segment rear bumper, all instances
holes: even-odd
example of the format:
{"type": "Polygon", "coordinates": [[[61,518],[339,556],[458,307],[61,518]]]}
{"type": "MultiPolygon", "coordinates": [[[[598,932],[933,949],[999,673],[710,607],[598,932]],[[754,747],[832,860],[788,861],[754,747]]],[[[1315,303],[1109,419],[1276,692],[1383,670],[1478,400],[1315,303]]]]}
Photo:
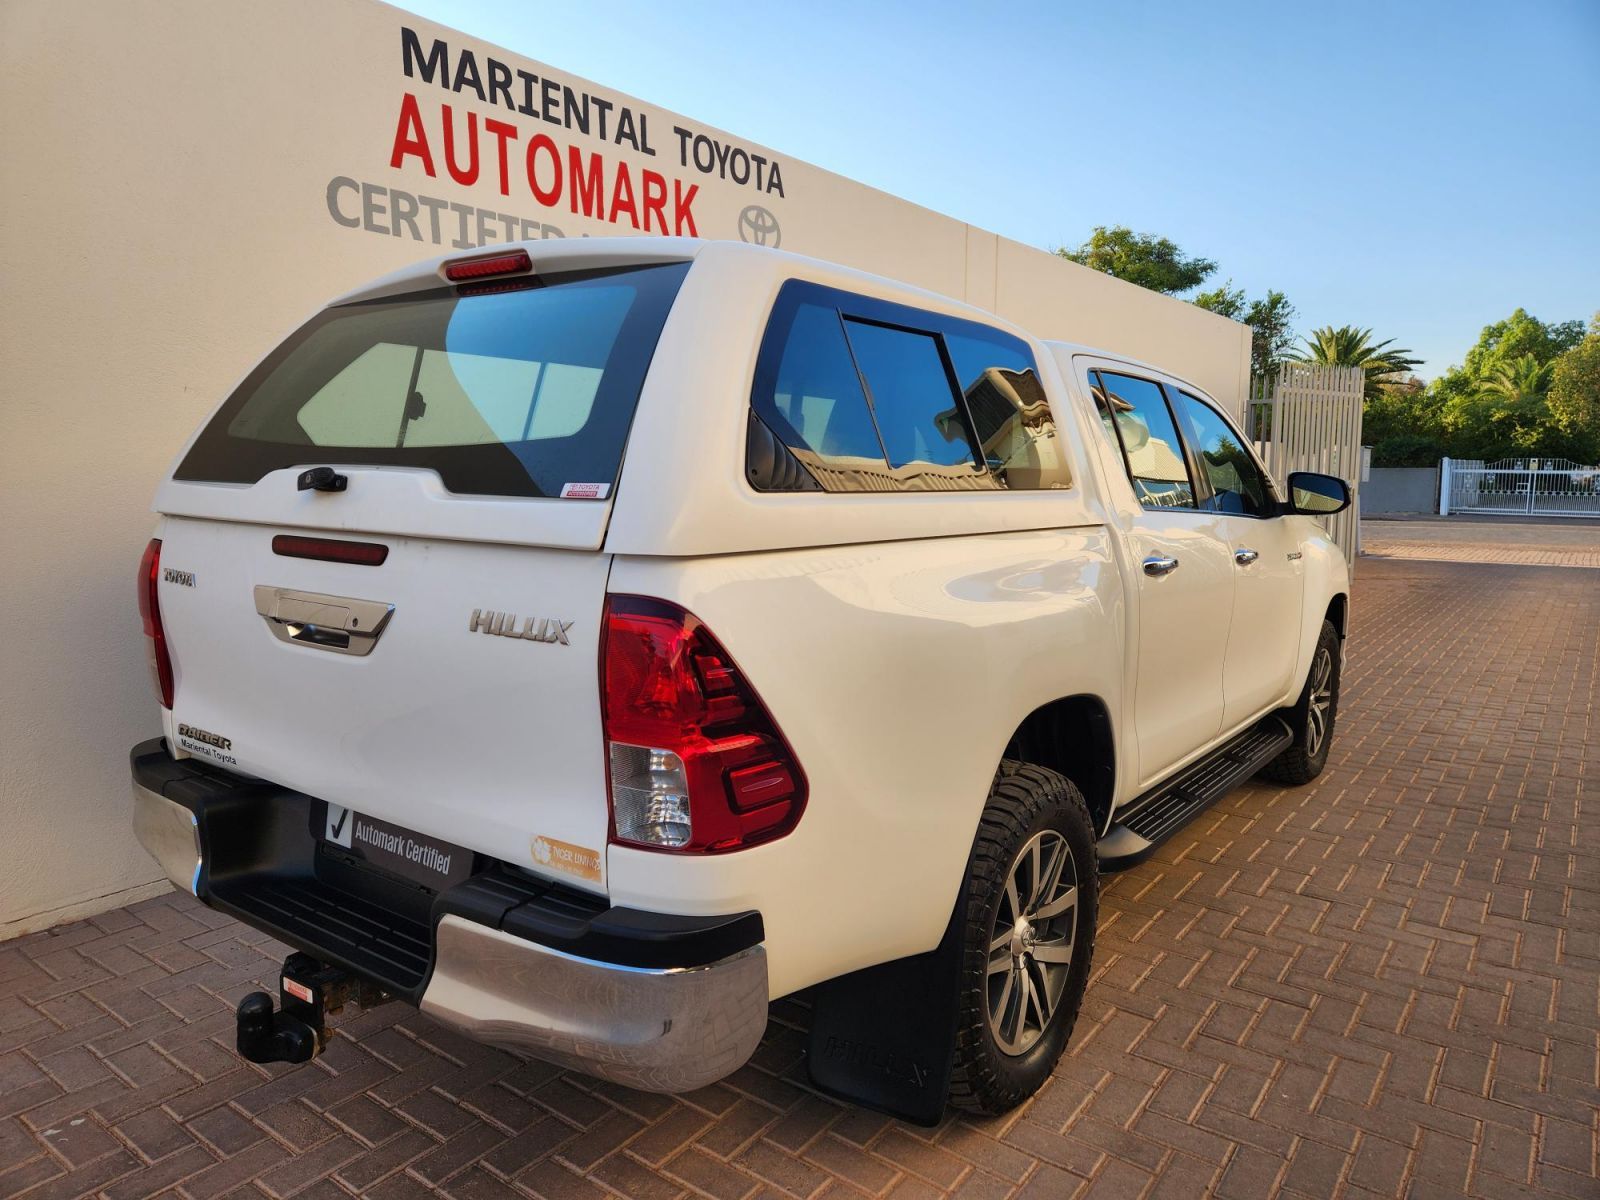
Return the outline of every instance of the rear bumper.
{"type": "Polygon", "coordinates": [[[649,1091],[679,1092],[697,1089],[732,1073],[750,1057],[765,1032],[768,1002],[765,951],[758,945],[703,967],[658,969],[626,967],[577,957],[447,914],[437,928],[438,960],[420,1004],[421,1010],[489,1044],[527,1051],[565,1066],[649,1091]]]}
{"type": "Polygon", "coordinates": [[[197,818],[189,809],[140,784],[136,779],[133,785],[133,829],[138,840],[176,886],[192,895],[198,895],[202,861],[197,818]]]}
{"type": "Polygon", "coordinates": [[[524,1051],[628,1086],[663,1092],[691,1091],[726,1076],[749,1059],[766,1028],[768,994],[767,967],[759,914],[693,918],[608,907],[598,899],[531,879],[483,857],[474,878],[437,894],[331,857],[314,832],[321,824],[320,800],[239,777],[197,760],[174,761],[160,739],[134,747],[132,754],[135,834],[174,883],[206,903],[420,1007],[423,1011],[483,1042],[524,1051]]]}

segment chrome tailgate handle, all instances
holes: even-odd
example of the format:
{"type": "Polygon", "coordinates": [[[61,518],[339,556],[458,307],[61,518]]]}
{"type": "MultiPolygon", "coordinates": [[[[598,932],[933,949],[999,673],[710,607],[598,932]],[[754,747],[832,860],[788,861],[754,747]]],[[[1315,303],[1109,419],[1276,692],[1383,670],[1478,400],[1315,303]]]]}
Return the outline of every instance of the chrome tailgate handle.
{"type": "Polygon", "coordinates": [[[394,606],[385,602],[304,592],[258,584],[254,589],[256,611],[264,618],[275,637],[284,642],[363,657],[371,652],[393,613],[394,606]]]}
{"type": "Polygon", "coordinates": [[[1234,557],[1236,564],[1240,566],[1248,566],[1256,562],[1259,557],[1259,553],[1253,549],[1242,547],[1235,550],[1234,557]]]}

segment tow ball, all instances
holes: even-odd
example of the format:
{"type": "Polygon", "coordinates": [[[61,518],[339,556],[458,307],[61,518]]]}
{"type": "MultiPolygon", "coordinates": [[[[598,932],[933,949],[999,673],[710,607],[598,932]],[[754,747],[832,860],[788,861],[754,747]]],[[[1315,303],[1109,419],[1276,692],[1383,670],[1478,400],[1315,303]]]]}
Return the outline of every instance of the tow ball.
{"type": "Polygon", "coordinates": [[[391,999],[386,992],[302,953],[292,954],[284,961],[280,974],[279,1008],[275,1012],[273,998],[266,992],[253,992],[244,997],[236,1008],[236,1045],[240,1056],[255,1063],[305,1063],[323,1050],[332,1035],[325,1018],[351,1002],[367,1008],[391,999]]]}

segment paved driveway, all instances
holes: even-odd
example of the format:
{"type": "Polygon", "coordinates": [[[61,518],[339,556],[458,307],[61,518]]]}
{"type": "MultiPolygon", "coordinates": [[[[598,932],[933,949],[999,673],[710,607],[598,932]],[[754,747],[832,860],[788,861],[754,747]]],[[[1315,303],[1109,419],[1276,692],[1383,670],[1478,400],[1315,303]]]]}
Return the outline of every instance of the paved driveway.
{"type": "Polygon", "coordinates": [[[1600,568],[1600,519],[1492,518],[1457,516],[1448,518],[1365,519],[1362,523],[1362,546],[1365,553],[1379,558],[1600,568]]]}
{"type": "Polygon", "coordinates": [[[475,1046],[396,1004],[358,1016],[324,1057],[305,1067],[257,1069],[232,1055],[232,1002],[272,976],[280,948],[186,899],[156,900],[0,946],[0,1196],[248,1196],[657,1197],[1025,1195],[1315,1195],[1600,1196],[1596,1170],[1600,868],[1600,740],[1600,585],[1592,571],[1391,560],[1362,563],[1345,703],[1330,769],[1312,788],[1244,787],[1106,892],[1095,979],[1070,1052],[1046,1090],[1011,1117],[914,1128],[819,1097],[804,1085],[801,1005],[780,1003],[756,1060],[725,1083],[677,1100],[634,1093],[475,1046]]]}

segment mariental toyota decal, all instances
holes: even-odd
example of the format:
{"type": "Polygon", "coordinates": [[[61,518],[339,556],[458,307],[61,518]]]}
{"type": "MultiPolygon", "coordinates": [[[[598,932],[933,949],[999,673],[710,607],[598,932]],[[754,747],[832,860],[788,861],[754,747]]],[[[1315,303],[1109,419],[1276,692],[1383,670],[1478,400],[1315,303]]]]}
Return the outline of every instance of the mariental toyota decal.
{"type": "Polygon", "coordinates": [[[428,178],[499,193],[508,212],[339,174],[328,181],[325,198],[330,217],[341,226],[462,250],[491,243],[566,235],[560,221],[581,218],[643,233],[701,236],[695,205],[702,186],[727,186],[760,196],[761,203],[745,202],[731,227],[708,234],[778,245],[778,221],[768,205],[785,197],[782,163],[776,158],[678,123],[660,128],[669,118],[604,96],[432,38],[426,45],[412,28],[400,27],[400,65],[406,82],[398,99],[387,159],[392,171],[421,170],[428,178]]]}

